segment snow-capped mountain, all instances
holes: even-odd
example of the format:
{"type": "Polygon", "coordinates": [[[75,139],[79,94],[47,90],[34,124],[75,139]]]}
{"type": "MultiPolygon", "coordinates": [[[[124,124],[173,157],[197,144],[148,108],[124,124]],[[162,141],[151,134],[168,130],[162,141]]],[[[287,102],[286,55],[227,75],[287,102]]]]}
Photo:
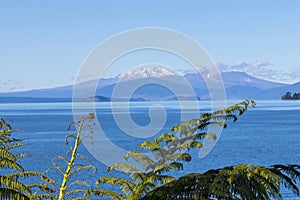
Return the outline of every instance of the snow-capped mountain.
{"type": "Polygon", "coordinates": [[[122,81],[126,81],[139,79],[150,78],[163,78],[169,76],[179,76],[177,73],[169,69],[161,67],[141,67],[125,72],[124,72],[118,75],[116,78],[120,79],[122,81]]]}
{"type": "MultiPolygon", "coordinates": [[[[198,74],[190,70],[183,75],[163,67],[141,67],[122,73],[115,77],[106,79],[97,80],[93,80],[80,84],[87,92],[91,86],[98,83],[95,96],[111,99],[113,92],[116,87],[121,85],[125,92],[129,88],[136,85],[139,86],[133,94],[132,99],[147,100],[168,100],[176,98],[170,89],[175,88],[183,92],[178,95],[189,100],[189,96],[185,94],[186,90],[186,81],[191,86],[199,99],[209,99],[209,92],[203,78],[198,74]],[[164,86],[170,86],[170,88],[164,86]]],[[[247,98],[260,99],[280,99],[282,95],[289,91],[290,92],[300,92],[299,84],[291,84],[291,85],[267,81],[253,77],[243,72],[226,72],[221,74],[226,92],[227,99],[243,99],[247,98]]],[[[7,97],[7,102],[11,102],[10,98],[15,98],[16,102],[21,100],[18,98],[55,98],[55,101],[65,98],[71,100],[72,97],[73,85],[61,87],[9,93],[0,93],[0,101],[7,97]]],[[[90,97],[83,94],[83,99],[90,97]]],[[[33,101],[34,99],[27,100],[33,101]]]]}

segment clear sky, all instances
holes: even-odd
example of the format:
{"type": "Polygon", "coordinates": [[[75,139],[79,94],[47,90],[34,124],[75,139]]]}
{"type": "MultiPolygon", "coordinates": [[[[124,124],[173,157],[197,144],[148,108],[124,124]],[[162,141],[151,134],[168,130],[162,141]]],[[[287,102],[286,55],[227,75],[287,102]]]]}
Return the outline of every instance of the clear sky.
{"type": "Polygon", "coordinates": [[[0,92],[59,86],[72,83],[80,66],[91,50],[98,44],[110,36],[129,29],[147,27],[159,27],[173,29],[183,33],[193,38],[203,46],[222,71],[238,70],[246,72],[254,76],[270,80],[289,83],[300,81],[300,1],[295,0],[283,1],[260,0],[244,1],[237,0],[219,1],[215,0],[195,1],[158,0],[146,1],[136,0],[120,1],[85,1],[81,0],[75,1],[68,0],[62,1],[55,0],[49,1],[30,0],[22,1],[12,0],[8,1],[0,0],[0,67],[1,71],[0,92]]]}

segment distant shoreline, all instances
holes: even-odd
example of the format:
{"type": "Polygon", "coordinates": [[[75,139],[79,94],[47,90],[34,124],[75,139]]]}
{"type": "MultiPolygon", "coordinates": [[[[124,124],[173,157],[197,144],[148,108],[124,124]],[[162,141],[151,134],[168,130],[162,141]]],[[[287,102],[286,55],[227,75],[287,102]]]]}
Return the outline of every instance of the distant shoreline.
{"type": "Polygon", "coordinates": [[[0,103],[53,103],[68,102],[72,102],[72,99],[70,98],[43,98],[25,97],[0,97],[0,103]]]}
{"type": "MultiPolygon", "coordinates": [[[[45,97],[41,98],[31,97],[0,97],[0,103],[57,103],[70,102],[74,102],[74,100],[74,99],[70,98],[54,98],[48,97],[50,98],[45,97]]],[[[77,102],[113,102],[111,101],[118,102],[126,102],[129,100],[126,98],[118,98],[112,99],[108,97],[98,96],[94,96],[96,97],[90,97],[82,99],[79,99],[75,100],[77,102]]],[[[129,101],[132,102],[136,102],[155,101],[177,101],[178,99],[185,101],[195,100],[195,99],[191,97],[172,97],[167,99],[163,98],[152,99],[134,98],[130,98],[129,101]]],[[[196,100],[200,100],[199,96],[196,100]]],[[[205,99],[208,100],[210,99],[205,99]]]]}

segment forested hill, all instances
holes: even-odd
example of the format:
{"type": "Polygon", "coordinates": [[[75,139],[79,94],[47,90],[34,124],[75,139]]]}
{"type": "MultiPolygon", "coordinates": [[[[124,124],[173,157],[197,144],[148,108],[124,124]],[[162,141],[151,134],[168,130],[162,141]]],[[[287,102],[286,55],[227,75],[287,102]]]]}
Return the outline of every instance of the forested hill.
{"type": "Polygon", "coordinates": [[[282,96],[282,100],[300,100],[300,93],[294,93],[293,96],[291,92],[287,92],[286,94],[282,96]]]}

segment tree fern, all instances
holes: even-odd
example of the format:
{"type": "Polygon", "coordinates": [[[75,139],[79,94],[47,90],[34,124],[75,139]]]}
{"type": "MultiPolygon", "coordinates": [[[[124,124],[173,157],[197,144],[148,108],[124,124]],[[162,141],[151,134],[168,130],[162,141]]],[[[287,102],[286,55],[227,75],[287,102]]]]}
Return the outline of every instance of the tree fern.
{"type": "Polygon", "coordinates": [[[74,178],[77,173],[84,171],[91,171],[94,173],[96,172],[96,168],[92,164],[90,160],[77,152],[80,145],[85,138],[89,138],[92,139],[91,136],[83,136],[81,135],[84,128],[89,128],[90,132],[93,133],[92,126],[93,124],[94,114],[90,114],[86,117],[81,117],[79,121],[75,122],[70,122],[67,129],[68,131],[73,123],[77,129],[77,134],[70,134],[66,136],[65,144],[68,145],[70,139],[74,139],[74,144],[70,148],[70,150],[66,153],[71,155],[69,158],[61,156],[57,156],[52,159],[52,167],[46,170],[45,174],[50,170],[55,169],[60,173],[62,177],[62,181],[60,183],[54,182],[50,184],[56,187],[53,193],[55,199],[63,200],[72,198],[73,199],[89,199],[86,197],[92,193],[89,192],[93,189],[88,182],[84,181],[74,178]],[[66,166],[65,168],[56,163],[61,160],[66,166]]]}
{"type": "Polygon", "coordinates": [[[78,146],[81,144],[82,140],[90,136],[81,137],[81,133],[83,129],[88,127],[91,131],[91,125],[87,124],[86,121],[93,123],[94,114],[91,114],[87,117],[83,117],[77,122],[72,122],[68,124],[68,130],[73,123],[77,126],[78,130],[77,135],[68,135],[66,138],[66,144],[68,144],[70,138],[76,139],[71,152],[71,158],[66,158],[62,156],[56,156],[52,161],[53,166],[44,173],[34,172],[24,170],[22,166],[17,163],[17,160],[27,155],[25,154],[20,154],[16,155],[9,152],[10,149],[16,148],[24,145],[21,141],[15,138],[11,139],[12,127],[1,118],[0,119],[0,139],[1,137],[0,146],[0,167],[3,169],[15,170],[15,173],[8,173],[4,175],[0,175],[0,190],[1,194],[0,199],[38,199],[36,200],[45,199],[68,199],[72,197],[76,199],[86,199],[92,189],[92,188],[87,182],[79,180],[73,180],[70,182],[71,177],[84,170],[90,170],[95,172],[96,168],[92,165],[91,161],[82,155],[77,153],[78,146]],[[54,180],[44,175],[53,168],[59,171],[63,177],[61,184],[59,184],[54,180]],[[33,182],[31,181],[25,186],[20,180],[29,178],[30,177],[37,177],[41,179],[33,182]],[[56,160],[62,160],[67,165],[66,169],[56,164],[56,160]],[[79,163],[74,162],[79,160],[83,161],[79,163]]]}
{"type": "Polygon", "coordinates": [[[220,126],[223,128],[227,127],[226,120],[233,119],[233,121],[237,121],[237,116],[243,114],[248,109],[249,105],[255,106],[255,102],[250,100],[246,100],[228,108],[210,113],[203,113],[199,119],[193,119],[189,121],[179,123],[179,124],[171,128],[172,133],[165,133],[158,137],[153,141],[146,141],[138,146],[139,148],[148,150],[150,154],[145,154],[138,151],[129,151],[125,156],[126,160],[133,159],[142,169],[140,170],[132,165],[122,163],[118,163],[108,168],[109,171],[114,170],[120,170],[126,173],[130,173],[131,181],[120,178],[109,178],[111,177],[100,178],[97,184],[101,184],[118,185],[123,194],[113,193],[111,197],[109,193],[103,192],[102,194],[100,189],[94,194],[110,196],[113,200],[114,198],[129,199],[138,199],[143,197],[150,191],[162,185],[175,181],[174,177],[165,175],[165,173],[176,170],[183,170],[183,162],[189,162],[191,158],[190,154],[186,153],[186,150],[202,148],[202,140],[205,138],[211,138],[216,139],[216,134],[205,131],[209,126],[220,126]]]}
{"type": "Polygon", "coordinates": [[[259,200],[280,199],[282,198],[280,191],[280,182],[284,183],[283,186],[293,191],[297,195],[299,195],[299,190],[295,181],[300,178],[298,169],[300,169],[298,165],[275,165],[267,168],[267,167],[248,165],[242,165],[224,167],[216,170],[210,170],[202,174],[198,173],[188,174],[155,189],[150,192],[143,198],[144,200],[151,199],[216,199],[235,199],[250,200],[255,199],[259,200]]]}
{"type": "MultiPolygon", "coordinates": [[[[17,139],[11,139],[11,134],[13,131],[11,126],[2,118],[0,118],[0,166],[1,170],[0,179],[0,199],[29,199],[27,194],[31,193],[30,189],[22,183],[15,177],[11,176],[10,172],[15,172],[21,175],[24,171],[24,168],[17,162],[18,158],[17,156],[9,151],[11,148],[15,148],[21,145],[17,139]]],[[[21,157],[23,156],[18,156],[21,157]]]]}

